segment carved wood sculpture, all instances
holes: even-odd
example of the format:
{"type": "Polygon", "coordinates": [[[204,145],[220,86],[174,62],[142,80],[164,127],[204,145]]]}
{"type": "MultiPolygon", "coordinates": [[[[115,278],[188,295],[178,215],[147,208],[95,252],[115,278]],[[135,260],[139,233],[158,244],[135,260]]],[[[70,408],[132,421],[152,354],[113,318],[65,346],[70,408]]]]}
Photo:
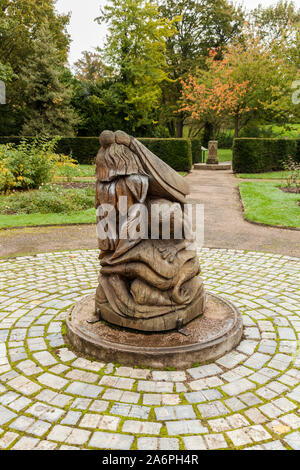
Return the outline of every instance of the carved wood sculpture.
{"type": "Polygon", "coordinates": [[[96,296],[96,312],[99,317],[109,323],[136,330],[160,332],[179,328],[203,313],[205,306],[205,294],[202,280],[199,276],[200,267],[195,248],[191,243],[190,230],[185,230],[190,222],[182,211],[189,189],[184,179],[137,140],[121,131],[114,132],[104,131],[100,137],[101,147],[96,158],[96,192],[97,226],[101,228],[101,236],[98,235],[101,268],[96,296]],[[166,237],[163,231],[164,223],[168,224],[169,214],[167,209],[171,208],[170,237],[166,237]],[[153,220],[157,220],[156,214],[159,214],[158,234],[153,235],[153,220]],[[178,228],[184,233],[178,238],[178,228]]]}

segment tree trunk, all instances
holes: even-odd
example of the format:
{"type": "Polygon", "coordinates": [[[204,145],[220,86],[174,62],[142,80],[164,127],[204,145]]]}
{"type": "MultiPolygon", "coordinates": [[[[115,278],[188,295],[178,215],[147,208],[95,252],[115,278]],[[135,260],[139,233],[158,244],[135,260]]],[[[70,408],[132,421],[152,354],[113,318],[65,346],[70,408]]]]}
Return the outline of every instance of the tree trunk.
{"type": "Polygon", "coordinates": [[[212,124],[212,140],[216,140],[217,128],[218,127],[214,124],[212,124]]]}
{"type": "Polygon", "coordinates": [[[175,136],[175,129],[174,120],[170,120],[172,121],[167,122],[167,126],[170,136],[173,137],[175,136]]]}
{"type": "Polygon", "coordinates": [[[182,117],[179,117],[176,121],[176,137],[178,138],[182,138],[183,136],[183,121],[184,121],[182,117]]]}
{"type": "Polygon", "coordinates": [[[240,124],[239,120],[239,116],[240,115],[236,114],[234,119],[235,127],[234,137],[237,138],[239,137],[240,124]]]}
{"type": "Polygon", "coordinates": [[[204,127],[203,146],[207,148],[208,147],[208,143],[211,139],[212,141],[213,128],[212,124],[210,122],[206,122],[204,126],[204,127]]]}

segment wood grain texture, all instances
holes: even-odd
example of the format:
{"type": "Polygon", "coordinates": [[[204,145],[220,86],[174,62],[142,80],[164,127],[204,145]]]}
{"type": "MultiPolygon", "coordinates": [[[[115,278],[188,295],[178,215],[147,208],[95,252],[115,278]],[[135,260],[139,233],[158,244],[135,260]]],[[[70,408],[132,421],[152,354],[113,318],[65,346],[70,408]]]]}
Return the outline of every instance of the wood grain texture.
{"type": "Polygon", "coordinates": [[[134,138],[121,131],[116,132],[104,131],[100,137],[101,147],[96,158],[96,173],[97,177],[95,203],[97,210],[97,223],[106,228],[98,238],[101,268],[96,296],[96,311],[101,318],[113,324],[142,331],[163,331],[175,329],[179,323],[186,324],[203,313],[205,306],[205,294],[202,280],[199,276],[200,266],[192,241],[184,229],[191,223],[185,217],[182,206],[190,190],[184,179],[134,138]],[[153,220],[156,220],[156,232],[153,231],[153,220]],[[166,238],[165,226],[170,228],[166,238]]]}

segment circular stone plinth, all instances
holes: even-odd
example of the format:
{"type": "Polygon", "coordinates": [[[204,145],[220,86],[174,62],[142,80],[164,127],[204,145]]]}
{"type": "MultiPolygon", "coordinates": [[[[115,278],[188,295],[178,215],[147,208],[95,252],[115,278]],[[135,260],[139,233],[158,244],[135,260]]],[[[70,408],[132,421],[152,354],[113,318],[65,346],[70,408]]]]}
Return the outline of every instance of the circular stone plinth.
{"type": "Polygon", "coordinates": [[[170,367],[178,369],[191,366],[196,363],[217,359],[238,345],[242,337],[243,331],[242,318],[237,308],[230,302],[214,294],[208,293],[205,313],[184,327],[184,332],[188,334],[187,336],[177,331],[172,331],[165,333],[145,333],[119,328],[102,321],[90,325],[87,320],[93,318],[95,309],[95,295],[90,295],[85,297],[75,305],[67,320],[67,336],[75,349],[85,354],[93,356],[102,361],[116,362],[128,365],[136,365],[156,368],[165,367],[170,367]]]}

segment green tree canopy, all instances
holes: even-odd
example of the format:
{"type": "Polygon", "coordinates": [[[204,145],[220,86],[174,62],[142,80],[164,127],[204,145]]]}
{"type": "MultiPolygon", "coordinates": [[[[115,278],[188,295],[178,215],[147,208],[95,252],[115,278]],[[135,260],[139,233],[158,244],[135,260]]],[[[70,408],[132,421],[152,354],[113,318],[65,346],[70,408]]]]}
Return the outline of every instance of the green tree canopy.
{"type": "Polygon", "coordinates": [[[21,70],[21,83],[24,95],[24,99],[27,105],[25,113],[25,121],[21,132],[25,135],[34,136],[38,134],[51,136],[56,135],[64,135],[69,136],[73,135],[74,126],[79,122],[73,109],[70,104],[72,96],[72,91],[62,79],[63,73],[63,69],[60,63],[60,54],[55,46],[50,28],[45,24],[37,31],[32,53],[29,57],[21,70]]]}
{"type": "Polygon", "coordinates": [[[171,134],[181,137],[183,129],[184,113],[178,114],[175,119],[174,111],[178,108],[178,102],[182,88],[180,80],[186,78],[188,74],[192,74],[198,67],[205,67],[208,51],[213,48],[219,48],[219,56],[221,55],[224,46],[241,32],[244,22],[244,12],[240,7],[236,7],[227,0],[160,0],[160,10],[162,17],[171,20],[179,16],[181,20],[176,24],[177,30],[176,34],[168,38],[166,46],[168,70],[168,74],[174,83],[165,83],[163,87],[163,97],[162,116],[169,124],[171,134]]]}
{"type": "Polygon", "coordinates": [[[114,69],[115,75],[118,80],[118,89],[120,93],[120,99],[118,105],[118,111],[125,120],[131,121],[133,130],[151,122],[151,113],[159,104],[161,93],[160,83],[168,78],[166,67],[166,40],[176,32],[174,25],[178,18],[170,20],[162,17],[155,3],[142,0],[110,0],[109,4],[102,10],[101,15],[97,20],[100,25],[103,21],[109,24],[109,31],[104,49],[102,51],[103,56],[114,69]]]}

